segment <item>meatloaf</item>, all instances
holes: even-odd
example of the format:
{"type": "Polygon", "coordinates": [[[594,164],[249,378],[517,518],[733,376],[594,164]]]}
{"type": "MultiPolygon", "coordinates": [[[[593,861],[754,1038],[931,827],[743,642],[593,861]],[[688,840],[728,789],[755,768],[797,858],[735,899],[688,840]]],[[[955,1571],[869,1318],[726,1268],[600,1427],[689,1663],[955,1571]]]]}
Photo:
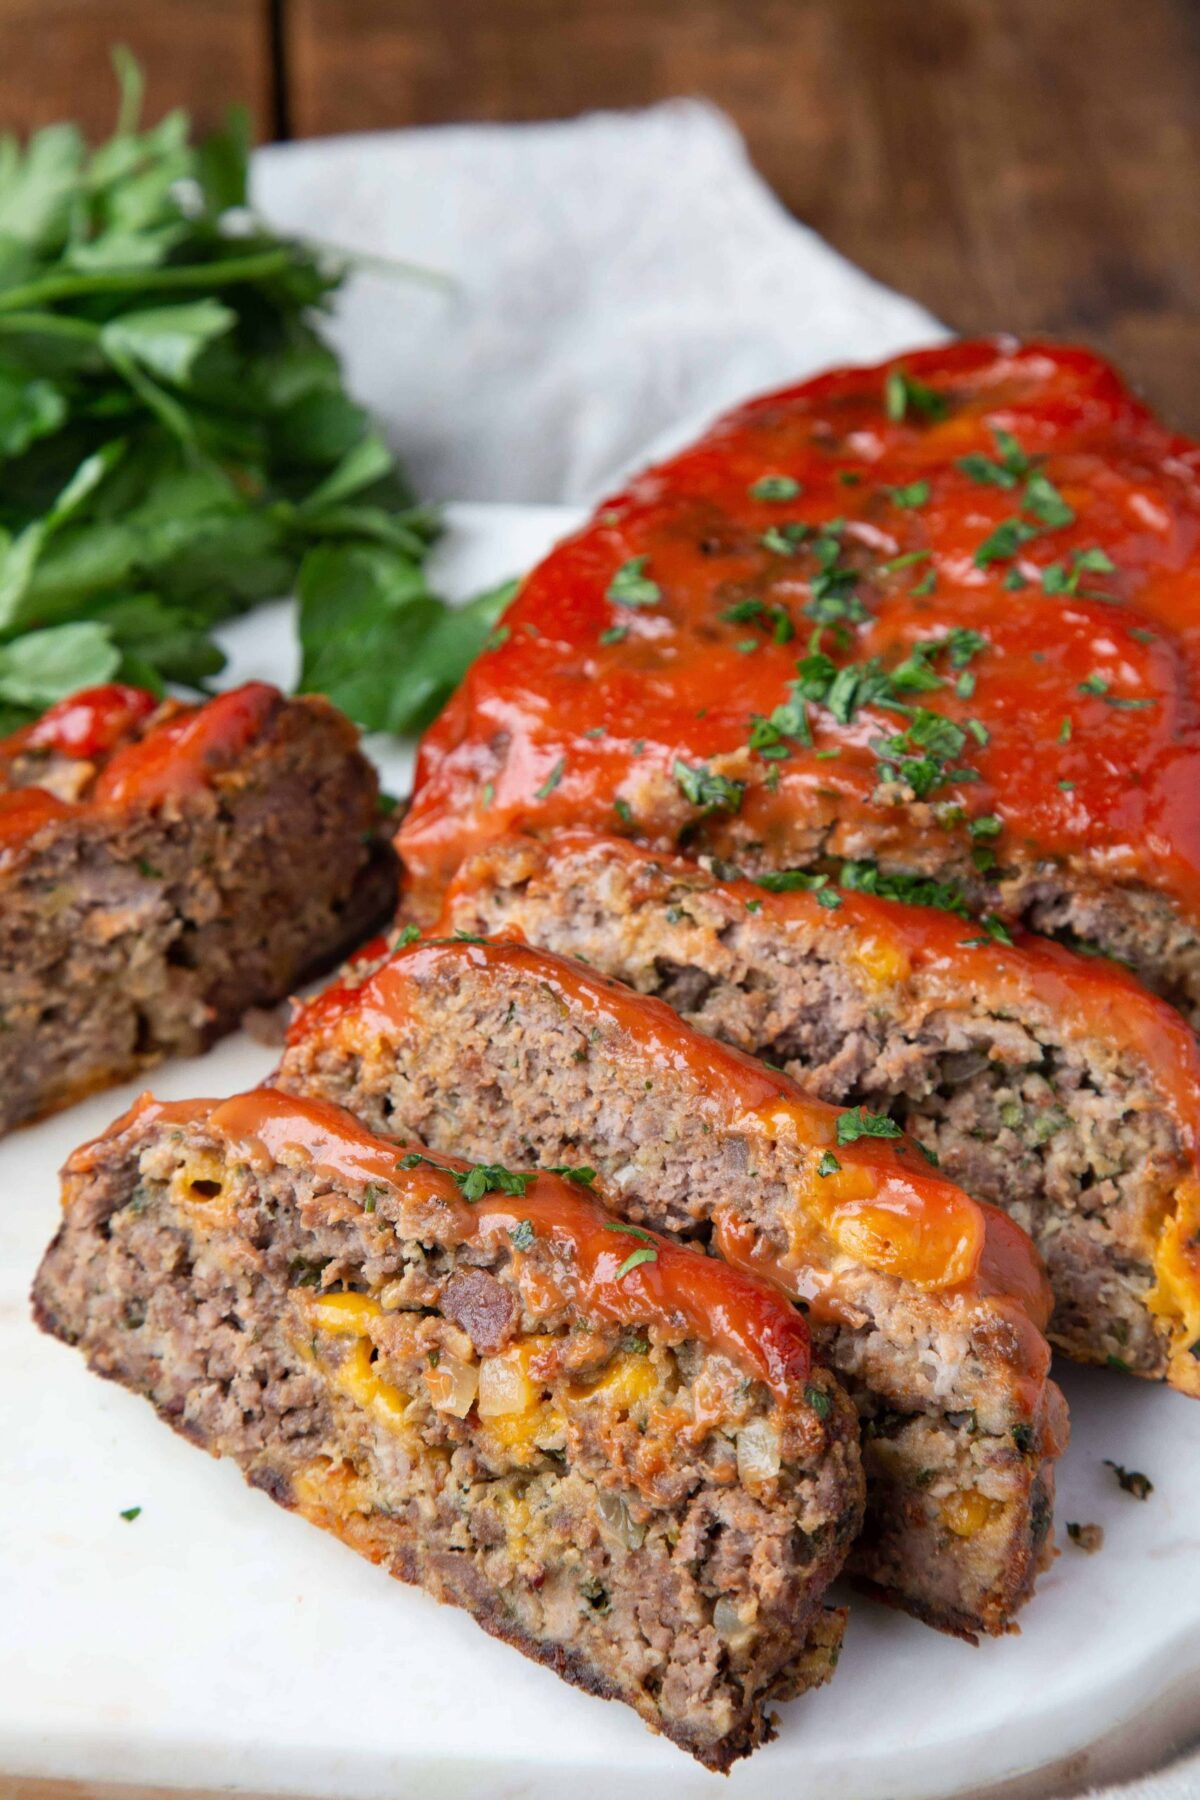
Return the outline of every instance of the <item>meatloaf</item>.
{"type": "Polygon", "coordinates": [[[703,1241],[737,1266],[767,1274],[807,1307],[819,1347],[851,1391],[862,1415],[868,1490],[866,1527],[849,1565],[886,1597],[934,1624],[964,1635],[1003,1631],[1028,1594],[1049,1547],[1054,1460],[1065,1438],[1065,1409],[1048,1375],[1049,1350],[1040,1328],[1049,1312],[1049,1289],[1030,1240],[1002,1213],[976,1203],[949,1182],[889,1120],[860,1109],[845,1112],[809,1097],[783,1074],[692,1029],[668,1007],[569,961],[518,944],[452,939],[409,944],[374,966],[368,960],[298,1014],[277,1080],[289,1091],[343,1103],[373,1128],[414,1135],[445,1153],[592,1166],[623,1221],[703,1241]]]}
{"type": "Polygon", "coordinates": [[[572,824],[732,860],[753,875],[873,857],[884,871],[953,882],[972,911],[1095,942],[1200,1019],[1200,451],[1159,425],[1102,361],[1081,350],[993,341],[950,344],[876,368],[843,370],[752,402],[717,423],[695,446],[637,478],[530,574],[486,650],[423,743],[413,806],[399,834],[414,918],[433,919],[442,889],[466,854],[494,837],[572,824]]]}
{"type": "Polygon", "coordinates": [[[708,1767],[721,1770],[773,1733],[766,1706],[827,1679],[835,1663],[845,1616],[822,1602],[862,1518],[862,1478],[854,1410],[828,1371],[811,1364],[807,1326],[773,1286],[644,1230],[616,1223],[587,1190],[591,1170],[546,1174],[454,1160],[369,1133],[338,1108],[263,1089],[220,1104],[160,1105],[148,1096],[66,1165],[63,1222],[36,1278],[35,1313],[43,1328],[84,1351],[93,1369],[146,1396],[169,1425],[215,1454],[234,1457],[251,1483],[329,1530],[393,1574],[469,1611],[488,1630],[591,1693],[621,1700],[708,1767]]]}
{"type": "Polygon", "coordinates": [[[394,895],[394,855],[383,834],[377,780],[348,721],[320,698],[289,700],[257,681],[196,707],[164,702],[139,689],[117,686],[78,693],[0,747],[0,1129],[46,1113],[170,1054],[193,1054],[235,1024],[248,1007],[278,1003],[308,973],[330,964],[385,917],[394,895]]]}
{"type": "Polygon", "coordinates": [[[618,840],[577,832],[505,841],[465,863],[450,891],[443,928],[493,935],[515,933],[540,946],[571,955],[673,1005],[695,1026],[777,1064],[823,1099],[884,1111],[938,1158],[942,1169],[976,1197],[1001,1206],[1031,1234],[1047,1265],[1057,1301],[1048,1336],[1074,1358],[1121,1367],[1200,1396],[1200,1203],[1196,1135],[1200,1112],[1200,1052],[1187,1022],[1117,965],[1018,931],[996,938],[964,921],[935,883],[901,884],[900,892],[925,895],[925,906],[895,901],[872,863],[843,865],[838,883],[768,876],[769,887],[618,840]]]}

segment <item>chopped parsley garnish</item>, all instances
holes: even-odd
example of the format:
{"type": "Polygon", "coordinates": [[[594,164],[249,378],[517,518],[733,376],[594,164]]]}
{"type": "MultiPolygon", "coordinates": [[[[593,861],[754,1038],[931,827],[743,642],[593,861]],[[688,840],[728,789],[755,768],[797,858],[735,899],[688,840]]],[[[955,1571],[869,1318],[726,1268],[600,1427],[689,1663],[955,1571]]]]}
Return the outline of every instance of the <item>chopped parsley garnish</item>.
{"type": "Polygon", "coordinates": [[[953,884],[939,882],[930,877],[901,873],[883,873],[872,860],[843,862],[838,884],[845,888],[862,891],[911,905],[927,906],[966,917],[971,916],[965,897],[953,884]]]}
{"type": "Polygon", "coordinates": [[[594,1184],[596,1177],[596,1170],[589,1166],[574,1167],[563,1165],[547,1165],[547,1172],[572,1182],[589,1187],[594,1184]]]}
{"type": "Polygon", "coordinates": [[[767,873],[757,878],[757,884],[769,892],[782,893],[797,891],[820,891],[826,888],[831,877],[824,873],[812,873],[801,870],[786,870],[767,873]]]}
{"type": "Polygon", "coordinates": [[[640,1247],[632,1251],[616,1270],[615,1279],[621,1279],[633,1269],[640,1265],[658,1261],[658,1252],[654,1240],[649,1233],[638,1227],[620,1222],[610,1221],[605,1224],[605,1230],[626,1234],[641,1240],[640,1247]]]}
{"type": "Polygon", "coordinates": [[[1049,529],[1063,528],[1074,522],[1076,516],[1074,510],[1066,503],[1057,487],[1041,471],[1034,471],[1026,482],[1023,504],[1025,510],[1031,513],[1049,529]]]}
{"type": "Polygon", "coordinates": [[[687,800],[695,806],[703,807],[706,811],[721,810],[736,812],[740,809],[745,790],[745,783],[716,774],[703,765],[693,768],[680,759],[676,759],[673,766],[674,779],[687,800]]]}
{"type": "Polygon", "coordinates": [[[499,1164],[476,1164],[465,1170],[453,1169],[422,1153],[414,1152],[405,1155],[397,1164],[398,1169],[407,1171],[424,1164],[449,1176],[469,1203],[477,1201],[492,1191],[515,1197],[522,1197],[527,1187],[536,1178],[533,1173],[512,1171],[499,1164]]]}
{"type": "Polygon", "coordinates": [[[618,605],[635,608],[654,606],[661,600],[661,588],[644,573],[649,559],[645,553],[630,559],[617,570],[611,581],[607,591],[607,598],[618,605]]]}
{"type": "MultiPolygon", "coordinates": [[[[1107,1458],[1103,1461],[1114,1473],[1121,1489],[1139,1499],[1144,1500],[1154,1491],[1153,1484],[1147,1476],[1139,1471],[1127,1469],[1119,1463],[1107,1458]]],[[[1109,1362],[1120,1362],[1120,1359],[1110,1358],[1109,1362]]],[[[1127,1369],[1127,1365],[1121,1364],[1123,1368],[1127,1369]]]]}
{"type": "Polygon", "coordinates": [[[967,831],[974,838],[982,838],[989,839],[998,836],[1002,829],[1001,820],[995,815],[978,815],[968,821],[967,831]]]}
{"type": "Polygon", "coordinates": [[[817,1172],[820,1177],[826,1177],[841,1170],[841,1165],[832,1151],[825,1151],[822,1155],[819,1162],[817,1172]]]}
{"type": "Polygon", "coordinates": [[[916,509],[923,506],[929,501],[932,486],[928,480],[922,479],[903,486],[890,489],[890,498],[897,507],[904,509],[916,509]]]}
{"type": "MultiPolygon", "coordinates": [[[[1016,517],[1001,522],[976,549],[973,560],[977,566],[983,568],[996,561],[1008,560],[1016,555],[1021,546],[1039,534],[1040,528],[1016,517]]],[[[1027,585],[1022,577],[1020,586],[1027,585]]]]}
{"type": "Polygon", "coordinates": [[[912,597],[923,597],[935,591],[937,582],[936,570],[930,569],[922,579],[911,588],[912,597]]]}
{"type": "Polygon", "coordinates": [[[561,757],[545,780],[535,792],[535,799],[544,800],[557,788],[562,779],[566,767],[565,757],[561,757]]]}
{"type": "Polygon", "coordinates": [[[774,554],[789,557],[794,555],[798,547],[809,534],[810,528],[805,524],[798,522],[790,522],[782,525],[769,527],[761,536],[759,540],[763,547],[774,554]]]}
{"type": "Polygon", "coordinates": [[[829,910],[834,910],[840,907],[842,902],[837,893],[830,888],[822,888],[816,891],[815,897],[818,905],[829,910]]]}
{"type": "Polygon", "coordinates": [[[392,950],[406,948],[419,940],[421,935],[420,927],[414,923],[410,922],[401,928],[394,939],[392,945],[392,950]]]}
{"type": "Polygon", "coordinates": [[[895,423],[913,416],[932,422],[943,418],[949,413],[949,403],[946,397],[916,378],[909,376],[901,367],[889,371],[884,383],[884,402],[886,417],[895,423]]]}
{"type": "Polygon", "coordinates": [[[1078,684],[1078,690],[1081,694],[1096,696],[1103,696],[1107,693],[1110,686],[1109,680],[1099,673],[1094,673],[1078,684]]]}
{"type": "Polygon", "coordinates": [[[1062,745],[1070,741],[1073,733],[1073,725],[1070,717],[1064,717],[1060,724],[1057,741],[1062,745]]]}
{"type": "Polygon", "coordinates": [[[629,627],[622,625],[617,625],[605,629],[599,636],[600,645],[607,646],[625,641],[629,634],[629,627]]]}
{"type": "Polygon", "coordinates": [[[1107,573],[1114,572],[1116,566],[1104,552],[1097,548],[1074,552],[1069,570],[1063,562],[1055,562],[1045,566],[1041,571],[1041,582],[1044,592],[1049,595],[1074,594],[1078,591],[1081,578],[1086,572],[1107,573]]]}
{"type": "Polygon", "coordinates": [[[633,823],[633,813],[630,804],[623,798],[619,796],[613,802],[615,812],[624,824],[629,824],[633,823]]]}
{"type": "Polygon", "coordinates": [[[771,502],[787,501],[796,498],[802,491],[801,483],[792,477],[784,475],[767,475],[751,484],[748,491],[751,498],[758,501],[771,502]]]}
{"type": "Polygon", "coordinates": [[[887,574],[900,571],[930,559],[932,552],[928,550],[918,550],[900,554],[879,564],[877,572],[881,574],[887,574]]]}
{"type": "Polygon", "coordinates": [[[836,1134],[838,1144],[844,1146],[864,1138],[894,1139],[901,1138],[903,1134],[899,1126],[886,1115],[871,1113],[862,1105],[838,1116],[836,1134]]]}
{"type": "Polygon", "coordinates": [[[787,610],[782,606],[768,605],[758,598],[749,598],[736,603],[723,610],[719,615],[722,621],[734,623],[756,623],[769,631],[775,642],[782,644],[790,642],[796,635],[795,626],[787,610]]]}
{"type": "Polygon", "coordinates": [[[1013,940],[1005,923],[995,913],[987,913],[979,921],[986,935],[962,940],[963,947],[985,947],[994,941],[1011,947],[1013,940]]]}
{"type": "Polygon", "coordinates": [[[139,1504],[120,1511],[119,1515],[121,1519],[130,1523],[140,1516],[142,1508],[139,1504]]]}
{"type": "Polygon", "coordinates": [[[531,1221],[525,1218],[509,1231],[510,1240],[514,1248],[520,1251],[527,1251],[534,1243],[536,1234],[531,1221]]]}
{"type": "Polygon", "coordinates": [[[1008,490],[1015,488],[1021,479],[1030,472],[1032,464],[1012,435],[1001,429],[993,428],[993,435],[999,455],[996,459],[977,453],[973,453],[958,460],[958,467],[974,481],[983,485],[992,485],[1008,490]]]}
{"type": "Polygon", "coordinates": [[[878,742],[874,747],[880,759],[879,778],[886,783],[894,782],[905,786],[920,800],[947,783],[965,778],[965,770],[946,766],[963,750],[966,739],[964,731],[951,720],[927,708],[913,708],[907,728],[878,742]]]}
{"type": "Polygon", "coordinates": [[[824,1420],[828,1418],[832,1410],[832,1403],[828,1395],[821,1389],[809,1383],[805,1388],[804,1393],[805,1401],[818,1418],[824,1420]]]}

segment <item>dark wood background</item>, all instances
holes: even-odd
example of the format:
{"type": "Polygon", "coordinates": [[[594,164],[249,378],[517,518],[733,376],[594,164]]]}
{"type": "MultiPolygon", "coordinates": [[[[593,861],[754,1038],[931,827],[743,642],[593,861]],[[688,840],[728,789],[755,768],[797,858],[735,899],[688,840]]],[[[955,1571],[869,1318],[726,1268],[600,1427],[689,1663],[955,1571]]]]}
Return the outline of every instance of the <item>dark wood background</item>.
{"type": "Polygon", "coordinates": [[[262,139],[455,120],[548,118],[601,106],[637,106],[671,94],[705,94],[729,111],[744,132],[755,162],[787,206],[870,271],[919,298],[954,327],[1080,337],[1113,355],[1171,421],[1200,435],[1200,0],[0,0],[0,127],[22,131],[67,115],[102,133],[113,115],[108,45],[125,41],[146,65],[150,109],[185,103],[202,123],[216,119],[230,98],[248,103],[262,139]]]}

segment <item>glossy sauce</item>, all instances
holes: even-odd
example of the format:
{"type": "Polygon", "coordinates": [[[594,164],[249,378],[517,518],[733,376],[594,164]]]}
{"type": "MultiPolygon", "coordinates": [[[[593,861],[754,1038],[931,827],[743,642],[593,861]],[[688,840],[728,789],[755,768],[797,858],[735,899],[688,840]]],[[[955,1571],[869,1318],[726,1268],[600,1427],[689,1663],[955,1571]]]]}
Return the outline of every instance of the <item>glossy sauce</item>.
{"type": "Polygon", "coordinates": [[[404,1170],[404,1146],[367,1133],[348,1112],[330,1103],[293,1097],[271,1089],[259,1089],[222,1103],[161,1104],[146,1097],[112,1129],[112,1136],[152,1124],[198,1124],[228,1141],[235,1158],[255,1164],[281,1164],[299,1153],[319,1170],[349,1182],[385,1184],[408,1201],[434,1208],[438,1241],[448,1244],[480,1242],[509,1232],[528,1219],[538,1239],[567,1254],[556,1258],[551,1282],[563,1303],[583,1316],[627,1326],[657,1325],[713,1346],[765,1382],[782,1401],[811,1368],[808,1327],[775,1287],[653,1233],[614,1231],[605,1209],[559,1177],[540,1173],[519,1198],[492,1193],[470,1204],[444,1169],[466,1170],[471,1164],[445,1155],[404,1170]],[[652,1246],[656,1257],[617,1275],[631,1251],[652,1246]]]}
{"type": "MultiPolygon", "coordinates": [[[[395,1040],[420,990],[443,964],[461,961],[480,971],[507,972],[616,1036],[605,1045],[609,1055],[627,1052],[634,1067],[659,1066],[685,1070],[702,1094],[703,1113],[719,1129],[777,1138],[797,1148],[795,1264],[814,1267],[813,1282],[823,1285],[820,1269],[835,1251],[931,1291],[979,1284],[988,1238],[984,1209],[934,1170],[910,1141],[865,1138],[838,1145],[836,1123],[844,1110],[805,1095],[788,1077],[686,1025],[670,1008],[568,961],[516,943],[425,942],[397,951],[361,984],[346,983],[327,989],[299,1012],[291,1027],[289,1045],[325,1040],[370,1055],[373,1046],[395,1040]],[[824,1154],[836,1148],[837,1171],[822,1176],[817,1172],[824,1154]]],[[[1029,1240],[1018,1230],[1006,1245],[1008,1293],[1044,1293],[1044,1278],[1029,1240]]]]}
{"type": "Polygon", "coordinates": [[[1103,362],[1082,350],[964,342],[904,357],[904,369],[944,399],[945,417],[885,416],[885,369],[840,371],[742,407],[689,450],[637,479],[534,570],[505,616],[503,641],[482,656],[421,747],[414,803],[398,835],[415,903],[428,917],[462,857],[499,835],[579,823],[670,848],[689,827],[691,845],[772,868],[809,861],[818,829],[831,855],[879,854],[912,867],[959,858],[969,874],[974,843],[963,819],[949,828],[933,814],[943,801],[1000,821],[999,859],[1069,858],[1105,885],[1119,879],[1163,890],[1187,916],[1200,919],[1200,449],[1160,427],[1103,362]],[[814,625],[804,614],[817,564],[803,545],[791,555],[763,545],[763,533],[791,522],[813,526],[844,519],[843,550],[867,614],[842,646],[826,628],[820,646],[839,665],[878,657],[891,670],[913,647],[958,626],[981,634],[987,646],[969,661],[974,691],[960,696],[953,682],[908,697],[961,726],[978,720],[987,743],[970,738],[955,761],[980,777],[939,785],[927,804],[892,804],[878,790],[877,741],[904,726],[895,713],[868,705],[843,725],[823,706],[808,707],[815,742],[771,763],[747,749],[752,714],[768,717],[785,699],[814,625]],[[994,431],[1008,432],[1075,515],[1068,524],[1043,525],[1025,504],[1026,471],[1009,487],[971,477],[959,459],[1000,455],[994,431]],[[677,758],[747,783],[739,809],[700,810],[681,795],[673,771],[677,758]],[[615,574],[636,557],[661,594],[656,603],[624,608],[608,596],[615,574]],[[747,599],[786,610],[797,635],[779,644],[761,623],[723,621],[721,612],[747,599]],[[1018,516],[1037,531],[1011,555],[979,567],[974,556],[999,525],[1018,516]],[[1074,592],[1045,592],[1042,572],[1098,552],[1114,569],[1077,575],[1074,592]],[[766,475],[791,477],[803,490],[783,503],[749,493],[766,475]],[[929,496],[905,507],[894,498],[925,482],[929,496]]]}
{"type": "Polygon", "coordinates": [[[7,761],[16,751],[48,750],[73,758],[96,760],[112,752],[155,712],[161,702],[153,693],[123,684],[111,684],[79,691],[50,708],[41,718],[0,744],[0,757],[7,761]]]}
{"type": "Polygon", "coordinates": [[[166,797],[193,792],[210,784],[215,773],[241,755],[258,736],[281,700],[277,690],[265,683],[251,682],[198,706],[183,707],[121,684],[84,691],[57,705],[34,724],[0,742],[0,772],[20,757],[42,751],[100,765],[89,794],[83,802],[64,802],[34,783],[0,791],[0,866],[46,825],[110,808],[159,805],[166,797]],[[161,718],[141,734],[146,722],[158,711],[161,718]]]}

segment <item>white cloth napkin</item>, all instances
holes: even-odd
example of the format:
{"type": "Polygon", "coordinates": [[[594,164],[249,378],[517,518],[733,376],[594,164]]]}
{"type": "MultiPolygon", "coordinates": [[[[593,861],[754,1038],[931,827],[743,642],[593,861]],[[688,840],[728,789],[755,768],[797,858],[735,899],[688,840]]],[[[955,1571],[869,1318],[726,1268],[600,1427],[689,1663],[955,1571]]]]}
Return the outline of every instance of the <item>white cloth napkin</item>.
{"type": "Polygon", "coordinates": [[[443,127],[271,147],[254,158],[255,201],[275,225],[333,240],[352,250],[424,264],[443,271],[455,285],[448,289],[367,271],[355,276],[333,326],[354,390],[380,414],[421,495],[442,499],[591,502],[669,428],[701,420],[748,394],[844,361],[868,360],[946,335],[925,310],[870,279],[787,215],[751,167],[742,140],[728,119],[704,102],[683,99],[649,109],[542,125],[443,127]]]}
{"type": "MultiPolygon", "coordinates": [[[[947,335],[926,310],[872,280],[785,212],[751,167],[743,142],[727,118],[704,102],[681,99],[638,113],[604,114],[548,125],[445,127],[270,147],[254,157],[254,198],[274,224],[367,254],[425,265],[449,278],[437,285],[368,270],[355,274],[331,327],[353,389],[383,420],[422,497],[444,499],[537,502],[592,502],[647,455],[746,395],[844,361],[873,360],[947,335]]],[[[1200,1759],[1130,1785],[1105,1789],[1101,1800],[1200,1800],[1200,1759]]]]}

